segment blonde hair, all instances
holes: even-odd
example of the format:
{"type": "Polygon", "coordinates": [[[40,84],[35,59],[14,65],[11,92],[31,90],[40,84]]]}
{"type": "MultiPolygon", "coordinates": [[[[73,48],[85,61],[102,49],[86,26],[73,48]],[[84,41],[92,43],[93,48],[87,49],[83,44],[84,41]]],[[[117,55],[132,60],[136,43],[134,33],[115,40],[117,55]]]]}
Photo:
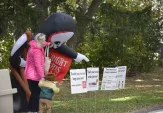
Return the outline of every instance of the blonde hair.
{"type": "Polygon", "coordinates": [[[34,39],[39,42],[40,42],[46,39],[46,35],[42,33],[38,33],[38,35],[37,33],[34,39]]]}

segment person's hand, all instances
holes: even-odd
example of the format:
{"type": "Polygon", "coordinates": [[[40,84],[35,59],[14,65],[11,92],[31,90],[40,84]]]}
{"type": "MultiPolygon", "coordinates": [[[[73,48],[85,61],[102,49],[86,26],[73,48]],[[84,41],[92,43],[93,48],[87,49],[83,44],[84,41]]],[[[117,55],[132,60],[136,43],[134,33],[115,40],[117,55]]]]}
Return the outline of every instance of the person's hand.
{"type": "Polygon", "coordinates": [[[26,93],[26,97],[28,103],[29,102],[31,94],[31,91],[30,93],[26,93]]]}
{"type": "Polygon", "coordinates": [[[31,94],[31,92],[29,92],[27,93],[26,91],[26,96],[27,102],[29,102],[31,94]]]}
{"type": "Polygon", "coordinates": [[[42,78],[40,79],[44,81],[45,79],[46,78],[42,78]]]}
{"type": "Polygon", "coordinates": [[[48,46],[49,46],[53,43],[50,42],[48,42],[48,46]]]}

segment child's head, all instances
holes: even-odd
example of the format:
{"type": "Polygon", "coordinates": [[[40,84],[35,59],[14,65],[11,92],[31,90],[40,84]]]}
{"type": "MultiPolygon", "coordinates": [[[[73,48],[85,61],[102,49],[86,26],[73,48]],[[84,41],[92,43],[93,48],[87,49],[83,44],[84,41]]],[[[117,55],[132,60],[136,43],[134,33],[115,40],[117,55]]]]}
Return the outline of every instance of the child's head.
{"type": "Polygon", "coordinates": [[[47,74],[49,75],[45,76],[45,80],[52,81],[54,81],[55,77],[54,78],[54,74],[47,74]]]}

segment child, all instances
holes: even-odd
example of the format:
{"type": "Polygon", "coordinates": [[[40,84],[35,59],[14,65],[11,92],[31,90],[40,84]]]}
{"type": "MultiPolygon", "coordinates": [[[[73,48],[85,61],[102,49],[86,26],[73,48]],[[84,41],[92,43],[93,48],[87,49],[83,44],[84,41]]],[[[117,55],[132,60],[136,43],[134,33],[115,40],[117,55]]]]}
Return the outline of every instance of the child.
{"type": "Polygon", "coordinates": [[[30,41],[29,44],[30,47],[28,51],[26,64],[25,73],[25,77],[28,81],[29,87],[31,91],[31,95],[29,100],[29,104],[28,108],[30,112],[33,112],[37,113],[38,111],[39,105],[39,101],[40,89],[38,85],[39,81],[44,77],[44,68],[45,60],[44,51],[44,47],[48,45],[49,44],[45,41],[46,37],[44,34],[40,33],[39,33],[35,36],[35,40],[30,41]]]}
{"type": "Polygon", "coordinates": [[[43,80],[42,79],[39,83],[39,87],[41,88],[40,99],[39,109],[39,113],[44,113],[45,110],[46,112],[47,113],[51,113],[52,99],[52,98],[54,94],[54,93],[58,93],[59,92],[59,88],[57,88],[56,83],[55,83],[50,80],[55,80],[53,79],[54,75],[51,75],[51,78],[50,75],[49,75],[47,76],[45,81],[43,80]],[[46,109],[44,108],[46,105],[46,109]]]}

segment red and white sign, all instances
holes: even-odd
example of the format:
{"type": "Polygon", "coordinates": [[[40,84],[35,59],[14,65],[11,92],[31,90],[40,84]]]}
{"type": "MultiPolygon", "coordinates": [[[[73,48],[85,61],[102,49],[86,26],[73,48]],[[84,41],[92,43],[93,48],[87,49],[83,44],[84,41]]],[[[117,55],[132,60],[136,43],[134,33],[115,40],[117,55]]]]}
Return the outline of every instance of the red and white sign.
{"type": "Polygon", "coordinates": [[[60,53],[53,49],[52,51],[51,49],[49,56],[51,60],[50,69],[49,68],[49,73],[53,73],[55,76],[55,80],[59,81],[57,82],[62,82],[62,81],[66,75],[70,67],[72,62],[72,58],[68,57],[65,55],[60,53]]]}

